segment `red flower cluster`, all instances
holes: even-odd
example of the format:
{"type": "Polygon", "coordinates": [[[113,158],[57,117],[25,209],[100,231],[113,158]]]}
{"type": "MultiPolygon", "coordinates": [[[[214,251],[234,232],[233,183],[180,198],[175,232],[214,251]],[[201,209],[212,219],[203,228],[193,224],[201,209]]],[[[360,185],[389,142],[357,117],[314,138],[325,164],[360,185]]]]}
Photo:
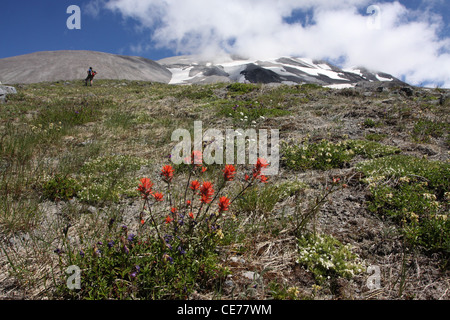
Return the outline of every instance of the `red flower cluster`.
{"type": "Polygon", "coordinates": [[[200,189],[201,201],[203,203],[209,203],[213,200],[211,199],[214,194],[214,190],[215,191],[211,182],[204,182],[200,189]]]}
{"type": "Polygon", "coordinates": [[[226,196],[219,198],[219,212],[227,211],[229,210],[230,200],[226,196]]]}
{"type": "Polygon", "coordinates": [[[143,178],[139,181],[141,182],[137,190],[141,193],[144,199],[148,199],[148,196],[152,194],[152,190],[153,184],[150,179],[146,178],[143,178]]]}
{"type": "Polygon", "coordinates": [[[165,220],[165,223],[168,224],[172,222],[173,220],[174,219],[169,216],[167,216],[165,220]]]}
{"type": "Polygon", "coordinates": [[[174,174],[174,170],[172,166],[168,165],[164,166],[161,172],[161,174],[166,182],[171,182],[174,174]]]}
{"type": "Polygon", "coordinates": [[[223,169],[224,175],[225,182],[226,181],[233,181],[234,177],[235,173],[236,175],[236,170],[234,166],[232,165],[226,165],[224,171],[223,169]]]}
{"type": "Polygon", "coordinates": [[[200,188],[200,184],[199,181],[195,180],[196,181],[192,181],[190,186],[190,190],[191,189],[194,191],[198,190],[200,188]]]}
{"type": "Polygon", "coordinates": [[[163,201],[163,194],[161,193],[157,193],[153,194],[153,196],[157,202],[159,202],[163,201]]]}
{"type": "MultiPolygon", "coordinates": [[[[268,167],[268,163],[264,160],[266,159],[258,158],[254,168],[253,169],[253,179],[259,179],[261,182],[266,183],[267,183],[267,177],[261,174],[261,170],[268,167]]],[[[246,176],[246,180],[250,179],[248,178],[250,177],[246,176]]]]}

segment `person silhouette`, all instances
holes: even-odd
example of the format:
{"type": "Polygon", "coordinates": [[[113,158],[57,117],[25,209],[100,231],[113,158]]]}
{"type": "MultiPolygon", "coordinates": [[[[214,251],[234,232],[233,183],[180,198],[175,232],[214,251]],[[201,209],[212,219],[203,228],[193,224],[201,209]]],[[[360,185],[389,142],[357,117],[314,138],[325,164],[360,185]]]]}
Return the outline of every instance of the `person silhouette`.
{"type": "Polygon", "coordinates": [[[87,74],[88,74],[86,79],[85,80],[85,84],[87,87],[88,81],[90,82],[90,86],[92,86],[92,83],[94,78],[97,73],[96,70],[95,72],[91,66],[87,72],[87,74]]]}

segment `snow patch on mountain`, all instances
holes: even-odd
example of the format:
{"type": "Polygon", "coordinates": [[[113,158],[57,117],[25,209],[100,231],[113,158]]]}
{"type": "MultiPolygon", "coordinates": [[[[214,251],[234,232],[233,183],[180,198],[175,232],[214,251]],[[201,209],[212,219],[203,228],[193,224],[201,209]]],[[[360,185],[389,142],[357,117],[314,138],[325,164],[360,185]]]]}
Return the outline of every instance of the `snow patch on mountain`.
{"type": "Polygon", "coordinates": [[[213,61],[202,61],[201,57],[191,56],[180,56],[168,58],[158,61],[162,65],[168,68],[172,75],[171,84],[184,84],[226,82],[257,83],[270,83],[297,84],[312,83],[332,88],[352,88],[359,82],[390,81],[402,82],[389,74],[373,72],[361,67],[342,69],[323,61],[318,61],[308,58],[283,57],[264,60],[265,61],[226,56],[217,58],[213,61]]]}

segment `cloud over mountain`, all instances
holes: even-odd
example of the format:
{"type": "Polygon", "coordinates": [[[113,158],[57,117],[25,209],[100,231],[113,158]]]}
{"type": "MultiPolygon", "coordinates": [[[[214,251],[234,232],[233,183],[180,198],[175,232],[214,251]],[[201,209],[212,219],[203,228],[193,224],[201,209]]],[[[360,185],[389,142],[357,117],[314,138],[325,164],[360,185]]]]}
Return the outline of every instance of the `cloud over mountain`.
{"type": "Polygon", "coordinates": [[[428,1],[428,10],[415,11],[407,8],[398,2],[384,2],[376,5],[373,15],[368,14],[368,9],[374,2],[367,0],[346,0],[342,1],[316,0],[182,0],[92,0],[91,11],[98,14],[99,7],[119,13],[125,18],[134,20],[142,31],[148,30],[148,37],[143,44],[133,44],[142,51],[147,43],[156,43],[157,46],[171,49],[181,54],[200,54],[212,57],[227,53],[257,59],[265,59],[283,56],[297,56],[318,59],[326,59],[346,67],[357,65],[388,72],[414,85],[427,84],[450,86],[450,38],[441,34],[445,26],[442,17],[430,9],[434,1],[428,1]]]}

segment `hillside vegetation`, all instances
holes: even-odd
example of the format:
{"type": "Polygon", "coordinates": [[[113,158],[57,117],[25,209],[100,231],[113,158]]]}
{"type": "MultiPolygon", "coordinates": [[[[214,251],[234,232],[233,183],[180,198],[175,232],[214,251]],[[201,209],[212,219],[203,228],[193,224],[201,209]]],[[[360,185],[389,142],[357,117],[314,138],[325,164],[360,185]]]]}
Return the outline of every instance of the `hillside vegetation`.
{"type": "Polygon", "coordinates": [[[442,89],[414,89],[413,95],[394,87],[386,90],[326,89],[315,85],[281,86],[249,84],[225,84],[178,86],[146,82],[98,80],[89,88],[79,81],[16,85],[18,94],[8,96],[8,101],[0,107],[0,299],[404,299],[449,299],[450,223],[448,219],[450,195],[450,103],[442,89]],[[253,165],[235,165],[236,172],[219,164],[199,166],[170,164],[170,154],[176,143],[170,139],[176,128],[193,131],[194,121],[202,121],[203,129],[278,129],[280,133],[280,173],[265,180],[253,165]],[[68,288],[72,265],[80,269],[80,288],[68,288]],[[190,187],[198,180],[203,201],[190,187]]]}

